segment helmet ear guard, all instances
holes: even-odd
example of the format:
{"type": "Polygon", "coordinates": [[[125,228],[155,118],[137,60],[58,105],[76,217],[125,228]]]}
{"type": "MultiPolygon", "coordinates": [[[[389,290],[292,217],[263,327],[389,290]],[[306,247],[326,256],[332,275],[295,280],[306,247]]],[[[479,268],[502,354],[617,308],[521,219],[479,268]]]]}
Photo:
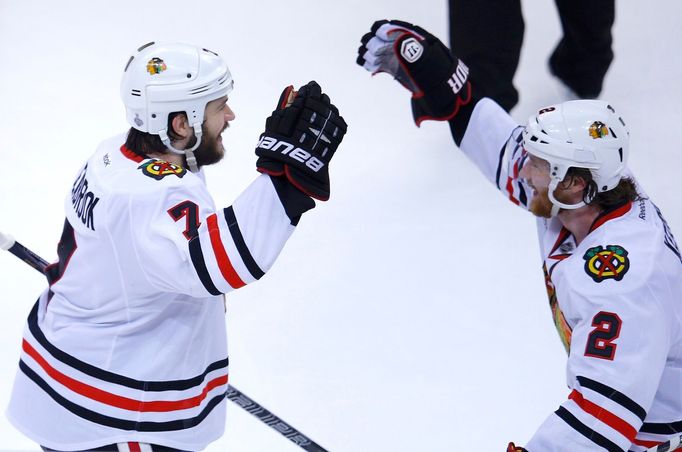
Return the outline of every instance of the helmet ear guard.
{"type": "Polygon", "coordinates": [[[597,186],[597,193],[609,191],[618,185],[626,165],[629,152],[629,132],[623,120],[607,102],[595,100],[577,100],[543,108],[537,114],[530,117],[524,133],[524,147],[531,154],[549,162],[551,179],[548,195],[554,206],[552,214],[556,214],[559,208],[568,209],[575,209],[585,205],[584,201],[570,205],[562,203],[556,200],[554,193],[559,183],[564,180],[570,167],[589,169],[597,186]]]}
{"type": "Polygon", "coordinates": [[[193,152],[201,143],[201,130],[206,106],[209,102],[227,95],[233,90],[233,78],[224,60],[214,52],[197,46],[179,43],[156,43],[152,42],[140,47],[135,55],[131,56],[125,68],[121,84],[121,96],[125,106],[128,123],[137,130],[159,136],[164,144],[171,152],[185,156],[191,171],[198,171],[193,152]],[[184,112],[197,138],[196,142],[191,148],[182,150],[173,147],[168,136],[168,116],[175,112],[184,112]]]}

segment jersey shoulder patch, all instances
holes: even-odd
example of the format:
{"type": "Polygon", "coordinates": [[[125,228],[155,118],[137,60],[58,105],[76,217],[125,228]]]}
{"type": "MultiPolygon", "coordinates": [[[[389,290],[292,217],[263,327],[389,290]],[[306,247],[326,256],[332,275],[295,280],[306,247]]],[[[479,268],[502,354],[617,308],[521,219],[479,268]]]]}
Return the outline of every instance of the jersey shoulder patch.
{"type": "Polygon", "coordinates": [[[156,180],[161,180],[168,176],[175,176],[181,179],[188,172],[184,167],[161,160],[155,159],[149,159],[137,167],[143,174],[156,180]]]}
{"type": "Polygon", "coordinates": [[[622,280],[630,267],[630,261],[628,256],[628,252],[622,245],[608,245],[604,247],[600,245],[589,248],[583,256],[585,262],[584,269],[588,276],[592,278],[594,282],[599,283],[607,279],[622,280]]]}

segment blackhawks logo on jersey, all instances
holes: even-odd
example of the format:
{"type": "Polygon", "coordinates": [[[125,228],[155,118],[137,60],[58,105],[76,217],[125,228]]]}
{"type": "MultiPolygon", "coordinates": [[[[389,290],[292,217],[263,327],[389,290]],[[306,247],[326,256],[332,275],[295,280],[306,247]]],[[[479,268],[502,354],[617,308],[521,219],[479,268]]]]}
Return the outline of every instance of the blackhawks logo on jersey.
{"type": "Polygon", "coordinates": [[[142,173],[157,180],[160,180],[169,175],[174,175],[181,178],[186,174],[187,170],[181,166],[160,160],[152,159],[137,167],[142,170],[142,173]]]}
{"type": "Polygon", "coordinates": [[[628,253],[622,246],[616,245],[610,245],[605,248],[601,246],[597,246],[589,249],[582,258],[585,259],[585,271],[594,281],[598,283],[608,279],[614,279],[619,282],[629,270],[629,262],[628,253]]]}

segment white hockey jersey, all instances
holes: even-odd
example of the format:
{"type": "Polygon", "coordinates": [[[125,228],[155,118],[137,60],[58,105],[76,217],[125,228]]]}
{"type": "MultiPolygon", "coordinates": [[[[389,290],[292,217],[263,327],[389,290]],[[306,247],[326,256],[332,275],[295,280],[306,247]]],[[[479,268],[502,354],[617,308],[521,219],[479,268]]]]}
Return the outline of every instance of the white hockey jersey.
{"type": "MultiPolygon", "coordinates": [[[[526,446],[529,452],[643,451],[682,433],[682,260],[674,238],[661,213],[649,199],[642,199],[601,214],[594,222],[587,237],[579,244],[557,219],[537,219],[538,232],[552,314],[561,338],[569,354],[567,368],[568,398],[544,422],[526,446]]],[[[531,191],[518,176],[527,156],[522,146],[522,129],[506,112],[490,99],[482,99],[475,107],[461,143],[461,149],[510,200],[521,207],[527,207],[531,191]]]]}
{"type": "Polygon", "coordinates": [[[222,435],[225,425],[228,360],[223,294],[259,279],[270,267],[294,229],[269,175],[258,176],[230,207],[217,210],[201,175],[164,161],[141,158],[123,147],[124,136],[105,141],[78,174],[65,201],[66,221],[58,248],[59,260],[46,271],[50,285],[31,310],[22,340],[22,353],[7,414],[13,425],[39,444],[59,450],[82,450],[119,442],[136,441],[186,450],[200,450],[222,435]]]}

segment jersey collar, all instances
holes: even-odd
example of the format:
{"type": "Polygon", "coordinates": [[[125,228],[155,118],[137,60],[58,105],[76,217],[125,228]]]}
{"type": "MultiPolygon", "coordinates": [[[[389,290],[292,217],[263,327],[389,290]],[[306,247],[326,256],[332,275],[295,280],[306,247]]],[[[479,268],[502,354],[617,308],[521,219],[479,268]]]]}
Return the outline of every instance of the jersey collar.
{"type": "Polygon", "coordinates": [[[125,144],[121,146],[120,150],[123,155],[124,156],[129,159],[137,163],[139,163],[149,157],[145,157],[141,156],[140,155],[127,148],[125,144]]]}
{"type": "Polygon", "coordinates": [[[607,222],[616,218],[623,216],[629,212],[632,207],[632,201],[626,201],[625,203],[618,205],[611,208],[600,213],[594,221],[591,226],[589,230],[590,234],[592,232],[607,222]]]}

